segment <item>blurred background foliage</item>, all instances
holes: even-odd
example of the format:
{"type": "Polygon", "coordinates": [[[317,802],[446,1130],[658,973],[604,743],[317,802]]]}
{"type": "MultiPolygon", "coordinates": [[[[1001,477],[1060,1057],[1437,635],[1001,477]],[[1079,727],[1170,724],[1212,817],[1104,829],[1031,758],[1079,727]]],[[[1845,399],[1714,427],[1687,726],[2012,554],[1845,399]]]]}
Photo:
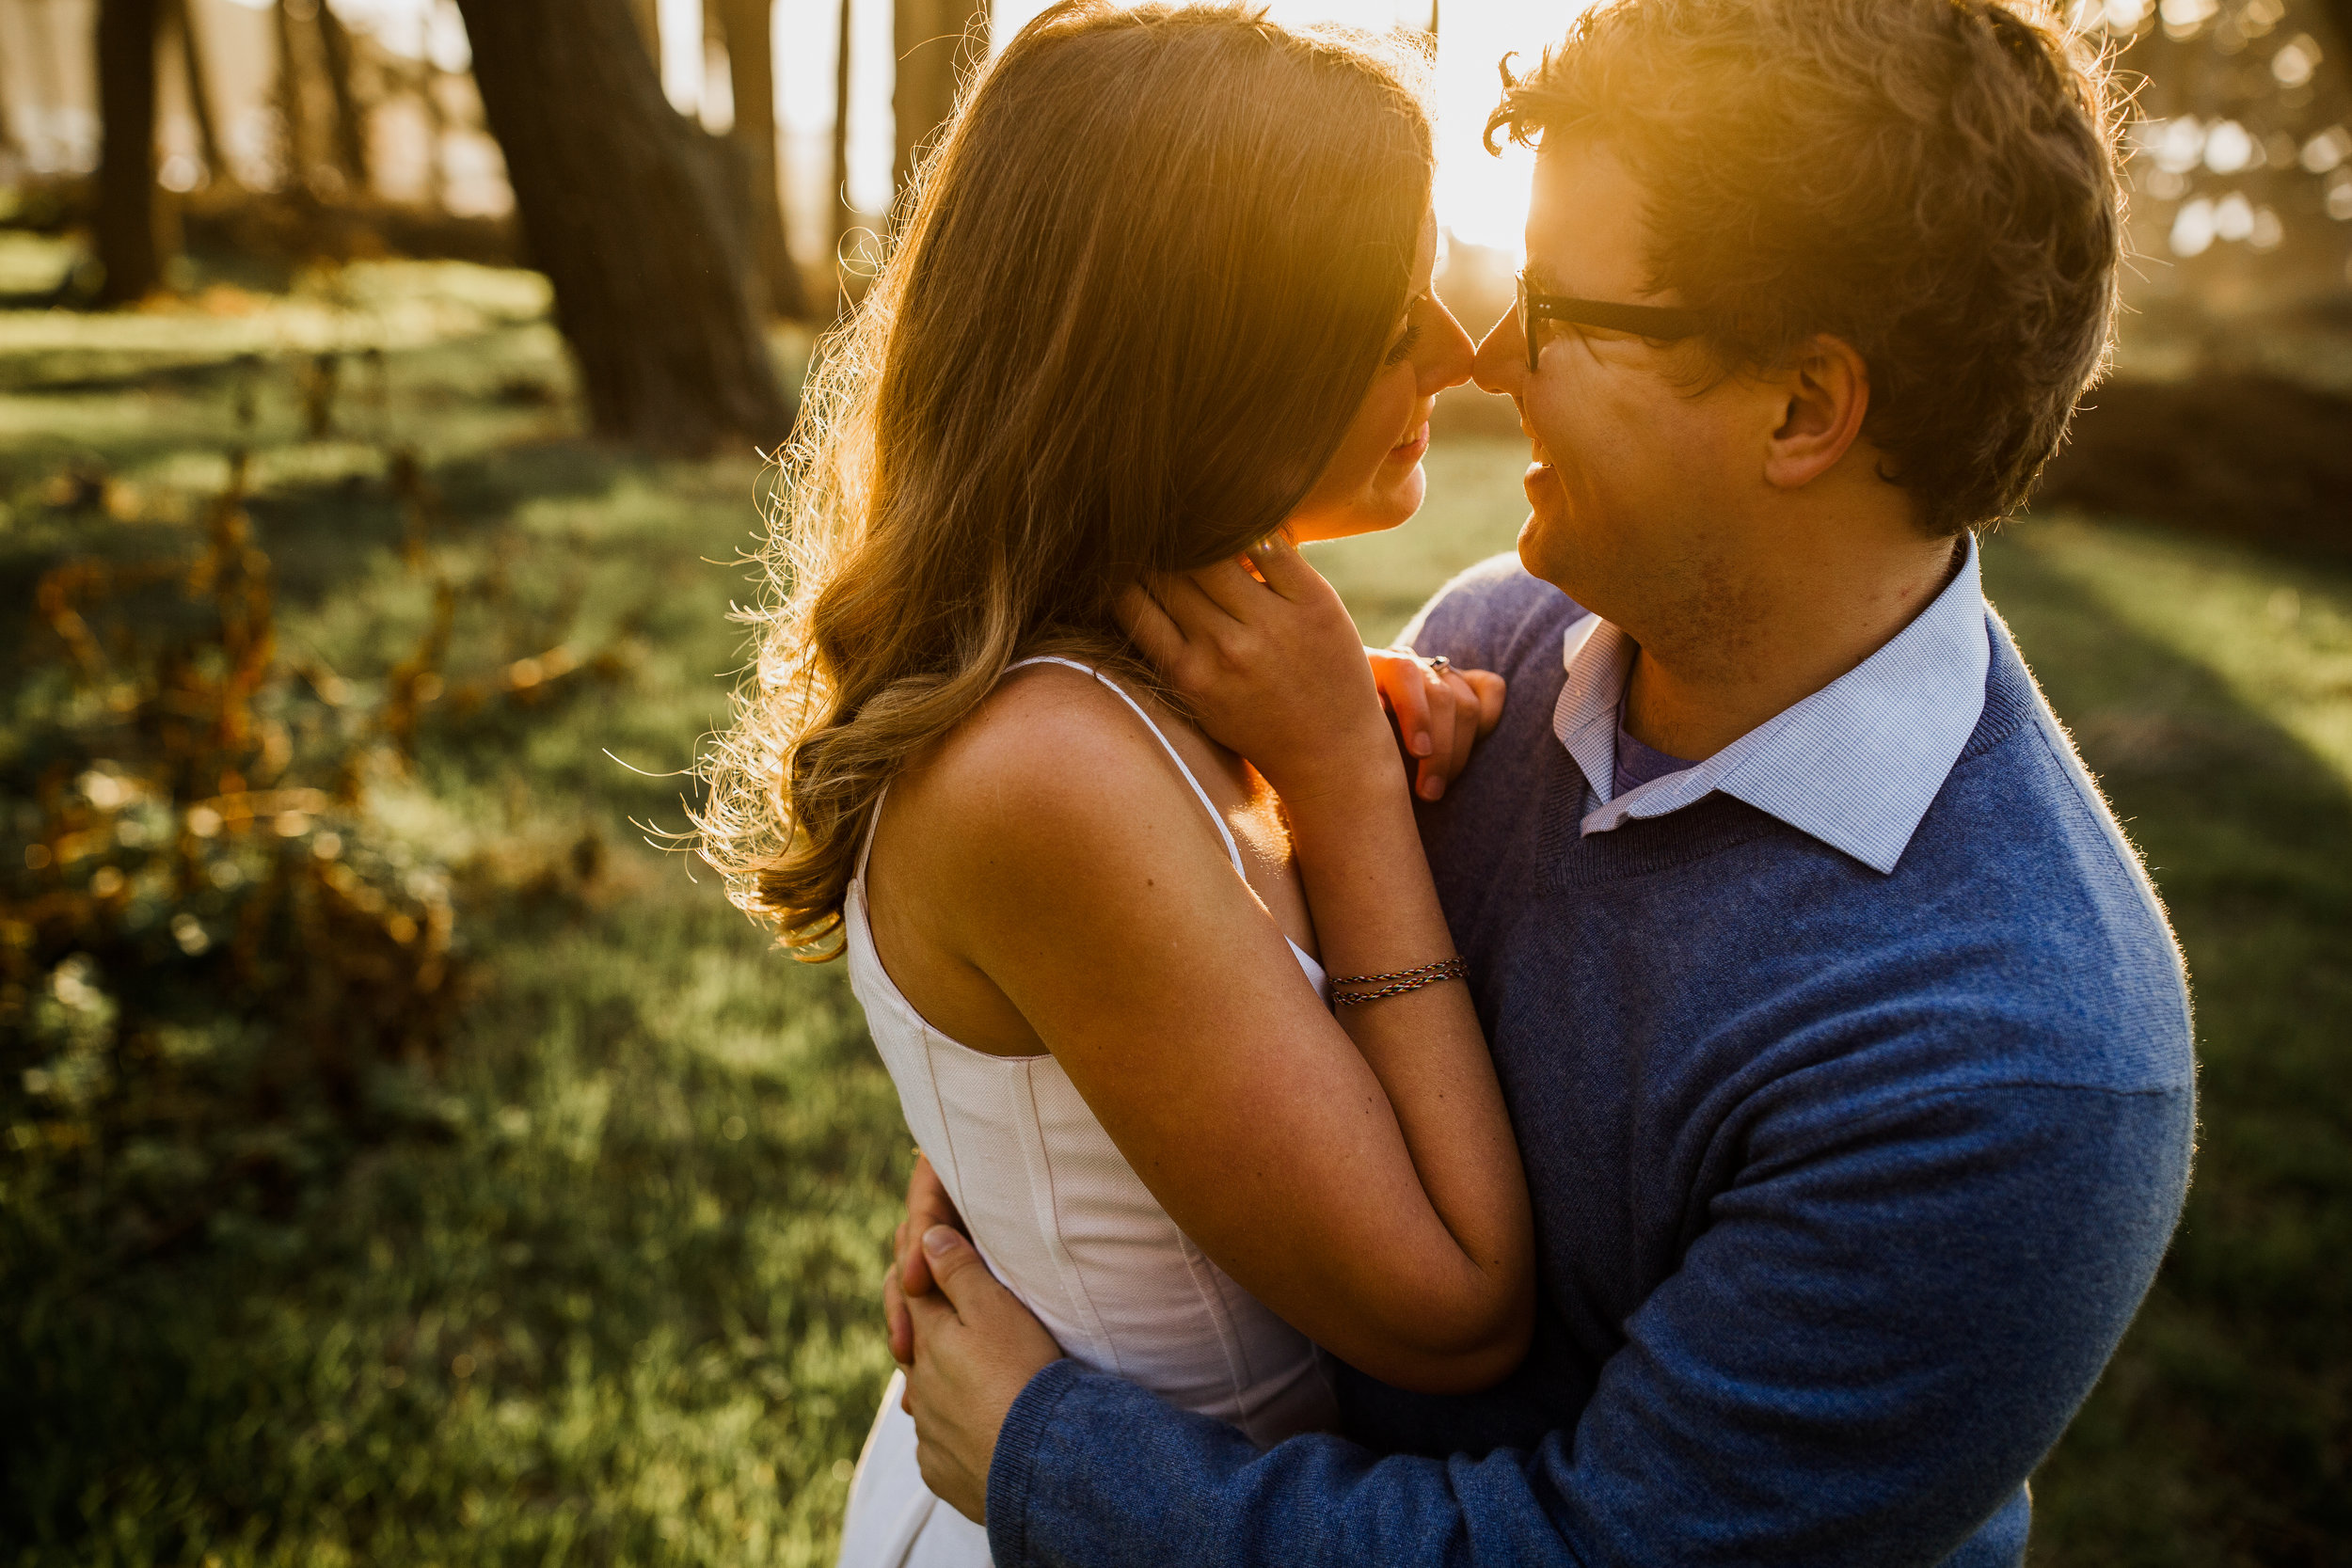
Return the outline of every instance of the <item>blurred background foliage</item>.
{"type": "MultiPolygon", "coordinates": [[[[683,826],[684,768],[742,656],[727,610],[811,345],[871,273],[871,234],[977,41],[1027,13],[947,0],[511,0],[499,25],[566,29],[560,71],[469,33],[471,0],[0,0],[0,1562],[829,1561],[850,1465],[888,1370],[874,1299],[908,1140],[838,970],[791,964],[644,831],[683,826]],[[591,205],[616,218],[580,242],[657,279],[702,269],[718,281],[677,312],[568,270],[545,236],[591,205]],[[578,150],[616,126],[649,151],[583,177],[578,150]]],[[[2337,1563],[2352,1547],[2352,155],[2344,8],[2313,0],[2110,0],[2074,10],[2139,72],[2131,308],[2120,357],[2034,508],[1987,542],[1987,585],[2154,870],[2198,984],[2204,1133],[2189,1213],[2148,1307],[2087,1411],[2037,1480],[2036,1560],[2073,1564],[2337,1563]]],[[[1455,569],[1512,544],[1525,450],[1507,406],[1464,392],[1440,403],[1425,515],[1397,533],[1317,549],[1375,641],[1455,569]]],[[[1461,198],[1441,292],[1474,329],[1498,313],[1515,256],[1461,198]]],[[[1499,23],[1467,0],[1417,24],[1483,50],[1499,23]]],[[[1565,14],[1513,11],[1538,42],[1565,14]]]]}

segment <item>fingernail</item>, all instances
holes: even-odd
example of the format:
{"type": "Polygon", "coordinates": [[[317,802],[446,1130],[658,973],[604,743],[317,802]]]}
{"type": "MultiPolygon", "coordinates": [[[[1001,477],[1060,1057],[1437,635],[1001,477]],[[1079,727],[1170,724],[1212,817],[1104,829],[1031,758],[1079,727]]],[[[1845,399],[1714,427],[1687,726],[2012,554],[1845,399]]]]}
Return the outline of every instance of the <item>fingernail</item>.
{"type": "Polygon", "coordinates": [[[1421,793],[1425,800],[1434,801],[1441,798],[1445,787],[1443,778],[1432,777],[1423,781],[1421,786],[1421,793]]]}
{"type": "Polygon", "coordinates": [[[1416,734],[1412,738],[1411,749],[1416,756],[1426,756],[1431,754],[1434,749],[1433,743],[1429,735],[1424,732],[1416,734]]]}
{"type": "Polygon", "coordinates": [[[939,1225],[927,1229],[922,1239],[923,1249],[929,1257],[936,1258],[945,1255],[955,1243],[958,1238],[955,1231],[949,1227],[939,1225]]]}

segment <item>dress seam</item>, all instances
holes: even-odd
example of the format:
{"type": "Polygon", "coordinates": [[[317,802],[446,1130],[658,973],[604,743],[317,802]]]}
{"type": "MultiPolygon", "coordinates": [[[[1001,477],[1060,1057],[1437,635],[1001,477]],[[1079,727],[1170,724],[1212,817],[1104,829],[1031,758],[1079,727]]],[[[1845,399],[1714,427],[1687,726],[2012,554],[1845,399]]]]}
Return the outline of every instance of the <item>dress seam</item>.
{"type": "Polygon", "coordinates": [[[1025,1070],[1020,1077],[1026,1113],[1023,1119],[1025,1164],[1028,1164],[1032,1148],[1034,1162],[1030,1168],[1032,1212],[1036,1211],[1042,1197],[1042,1228],[1048,1251],[1073,1313],[1084,1322],[1088,1334],[1108,1358],[1110,1371],[1125,1376],[1120,1350],[1109,1335],[1086,1283],[1084,1273],[1072,1252],[1063,1231],[1052,1155],[1038,1105],[1034,1071],[1025,1070]]]}

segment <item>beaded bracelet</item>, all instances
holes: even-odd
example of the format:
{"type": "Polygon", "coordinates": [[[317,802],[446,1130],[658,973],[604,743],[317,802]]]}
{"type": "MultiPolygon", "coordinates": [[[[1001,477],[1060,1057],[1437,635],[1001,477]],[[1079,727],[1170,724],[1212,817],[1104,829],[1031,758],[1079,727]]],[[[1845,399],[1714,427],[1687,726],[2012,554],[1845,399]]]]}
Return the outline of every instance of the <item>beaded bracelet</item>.
{"type": "Polygon", "coordinates": [[[1332,982],[1334,987],[1389,982],[1370,990],[1334,993],[1332,1003],[1335,1007],[1359,1005],[1408,992],[1449,978],[1467,979],[1467,965],[1463,958],[1456,957],[1439,962],[1413,969],[1374,975],[1345,977],[1332,982]]]}

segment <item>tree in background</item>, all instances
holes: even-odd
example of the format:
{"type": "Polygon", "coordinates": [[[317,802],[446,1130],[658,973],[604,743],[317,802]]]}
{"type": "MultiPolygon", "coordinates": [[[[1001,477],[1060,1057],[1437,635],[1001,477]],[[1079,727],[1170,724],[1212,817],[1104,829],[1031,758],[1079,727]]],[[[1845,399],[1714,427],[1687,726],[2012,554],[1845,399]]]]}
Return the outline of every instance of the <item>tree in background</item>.
{"type": "Polygon", "coordinates": [[[851,87],[853,0],[838,0],[834,116],[831,136],[832,212],[832,268],[836,289],[835,316],[846,314],[850,305],[849,276],[841,255],[856,217],[849,198],[848,128],[851,87]]]}
{"type": "Polygon", "coordinates": [[[313,8],[323,64],[335,112],[333,147],[336,164],[349,189],[356,193],[367,189],[371,176],[365,107],[353,87],[353,44],[350,34],[326,0],[317,0],[313,8]]]}
{"type": "Polygon", "coordinates": [[[989,40],[990,0],[894,0],[894,42],[898,55],[892,103],[897,130],[892,188],[894,204],[909,187],[920,153],[953,109],[960,81],[985,57],[989,40]]]}
{"type": "Polygon", "coordinates": [[[2074,12],[2082,25],[2104,33],[2134,87],[2133,220],[2142,253],[2171,256],[2171,264],[2139,273],[2136,304],[2175,300],[2227,315],[2256,305],[2286,306],[2341,289],[2346,276],[2338,223],[2352,218],[2352,99],[2344,69],[2351,40],[2335,36],[2352,8],[2352,0],[2082,0],[2074,12]]]}
{"type": "Polygon", "coordinates": [[[276,93],[282,126],[286,185],[294,191],[322,197],[363,193],[371,181],[365,104],[356,91],[353,79],[354,45],[350,31],[324,0],[278,0],[273,8],[278,68],[276,93]],[[322,106],[316,95],[323,83],[326,96],[322,106]]]}
{"type": "Polygon", "coordinates": [[[203,50],[189,0],[166,0],[166,18],[175,35],[190,113],[197,130],[199,150],[203,161],[207,180],[216,185],[236,183],[222,150],[203,50]]]}
{"type": "Polygon", "coordinates": [[[776,92],[773,69],[772,0],[706,0],[716,17],[726,48],[733,106],[731,136],[746,195],[745,221],[755,277],[764,288],[766,307],[775,315],[803,321],[812,314],[805,282],[790,254],[780,191],[776,138],[776,92]]]}
{"type": "Polygon", "coordinates": [[[660,0],[629,0],[630,10],[648,55],[653,59],[659,75],[660,61],[660,0]]]}
{"type": "Polygon", "coordinates": [[[164,233],[159,221],[155,128],[158,0],[101,0],[96,18],[96,56],[103,140],[93,222],[96,257],[103,271],[96,301],[103,306],[135,303],[162,284],[164,262],[164,233]]]}
{"type": "Polygon", "coordinates": [[[311,163],[310,119],[305,97],[293,20],[287,0],[278,0],[272,8],[277,54],[277,70],[274,87],[280,125],[283,184],[296,190],[308,189],[311,163]]]}
{"type": "Polygon", "coordinates": [[[601,435],[668,451],[705,451],[735,439],[773,446],[788,433],[792,413],[760,337],[744,270],[726,171],[705,136],[669,105],[628,0],[457,0],[472,46],[474,73],[490,128],[502,148],[529,254],[552,281],[558,323],[577,360],[594,427],[601,435]]]}

